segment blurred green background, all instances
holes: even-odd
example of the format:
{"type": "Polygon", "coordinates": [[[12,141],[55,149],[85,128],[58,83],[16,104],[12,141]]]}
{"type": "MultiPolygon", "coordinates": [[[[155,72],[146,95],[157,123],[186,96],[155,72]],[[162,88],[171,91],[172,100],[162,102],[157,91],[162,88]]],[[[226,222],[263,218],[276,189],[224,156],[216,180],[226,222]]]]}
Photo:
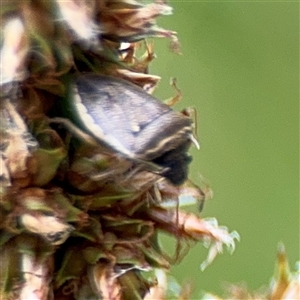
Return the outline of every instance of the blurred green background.
{"type": "Polygon", "coordinates": [[[196,106],[198,113],[198,133],[201,146],[201,151],[193,149],[192,153],[194,158],[191,167],[191,178],[197,183],[200,174],[207,178],[214,193],[214,198],[206,202],[201,217],[216,217],[219,223],[239,232],[241,239],[232,257],[226,252],[218,257],[203,273],[198,267],[208,252],[200,245],[194,247],[180,265],[173,268],[173,275],[181,282],[189,277],[194,282],[196,289],[193,295],[196,300],[202,290],[222,294],[224,283],[228,282],[235,283],[246,282],[251,291],[268,283],[273,273],[278,242],[284,242],[292,269],[299,258],[299,136],[298,128],[299,98],[299,3],[293,2],[255,1],[251,2],[189,1],[170,1],[171,5],[174,9],[174,15],[159,19],[159,26],[177,31],[182,47],[182,57],[168,51],[168,41],[155,39],[155,51],[158,57],[151,66],[151,73],[159,75],[163,78],[155,95],[164,100],[175,93],[169,85],[169,77],[176,77],[183,94],[183,100],[174,108],[179,109],[188,106],[196,106]]]}

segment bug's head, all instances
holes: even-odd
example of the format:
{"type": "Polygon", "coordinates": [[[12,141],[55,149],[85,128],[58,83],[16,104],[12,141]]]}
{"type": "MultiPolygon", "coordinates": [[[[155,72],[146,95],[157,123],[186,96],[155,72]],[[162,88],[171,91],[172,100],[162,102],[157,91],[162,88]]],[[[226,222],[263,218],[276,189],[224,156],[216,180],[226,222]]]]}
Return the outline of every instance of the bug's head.
{"type": "Polygon", "coordinates": [[[148,124],[143,133],[143,140],[137,139],[137,152],[140,158],[153,163],[161,168],[159,174],[175,185],[180,185],[188,178],[188,166],[192,159],[188,152],[191,144],[196,142],[196,146],[198,145],[193,135],[192,120],[188,117],[171,109],[148,124]]]}
{"type": "Polygon", "coordinates": [[[175,185],[179,185],[183,183],[187,179],[188,175],[188,166],[192,159],[192,158],[187,152],[192,142],[188,140],[176,148],[166,152],[159,157],[155,158],[153,162],[163,168],[161,175],[168,179],[171,183],[175,185]]]}

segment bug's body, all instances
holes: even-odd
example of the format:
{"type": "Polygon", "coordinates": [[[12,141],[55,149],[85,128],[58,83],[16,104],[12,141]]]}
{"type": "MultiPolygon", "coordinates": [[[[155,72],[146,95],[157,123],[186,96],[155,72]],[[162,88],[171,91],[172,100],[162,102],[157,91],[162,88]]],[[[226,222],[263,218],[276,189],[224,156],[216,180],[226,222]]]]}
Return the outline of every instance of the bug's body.
{"type": "Polygon", "coordinates": [[[163,168],[162,176],[167,177],[173,184],[180,184],[187,178],[187,166],[191,159],[188,155],[187,151],[191,143],[192,128],[191,119],[178,112],[174,111],[168,106],[160,102],[155,98],[147,93],[141,88],[124,80],[114,78],[100,75],[80,75],[72,85],[70,98],[72,114],[75,117],[73,121],[98,141],[129,158],[135,160],[150,162],[154,163],[163,168]]]}

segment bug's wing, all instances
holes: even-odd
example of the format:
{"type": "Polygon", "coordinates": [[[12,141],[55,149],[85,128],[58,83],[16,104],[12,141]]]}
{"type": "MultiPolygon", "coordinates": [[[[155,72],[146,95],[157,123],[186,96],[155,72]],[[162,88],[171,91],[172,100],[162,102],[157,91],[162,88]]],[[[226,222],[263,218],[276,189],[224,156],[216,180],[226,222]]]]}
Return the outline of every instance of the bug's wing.
{"type": "Polygon", "coordinates": [[[76,85],[78,91],[77,104],[77,109],[83,109],[80,113],[82,116],[86,109],[85,116],[86,120],[84,123],[85,129],[100,141],[108,145],[118,151],[130,157],[135,157],[137,152],[142,152],[146,149],[145,145],[151,145],[158,138],[155,132],[156,128],[151,125],[163,115],[168,114],[171,110],[168,106],[161,103],[142,89],[126,81],[109,77],[98,75],[84,75],[77,78],[76,85]]]}

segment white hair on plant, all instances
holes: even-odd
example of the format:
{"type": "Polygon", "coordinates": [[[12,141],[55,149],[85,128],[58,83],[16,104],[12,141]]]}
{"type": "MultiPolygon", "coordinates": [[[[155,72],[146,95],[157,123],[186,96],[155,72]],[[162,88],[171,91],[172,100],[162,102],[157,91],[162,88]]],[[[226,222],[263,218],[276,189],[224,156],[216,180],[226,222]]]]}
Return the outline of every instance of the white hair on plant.
{"type": "Polygon", "coordinates": [[[2,47],[0,51],[0,85],[6,84],[14,81],[23,74],[22,65],[23,61],[28,49],[26,46],[25,37],[25,31],[23,23],[19,17],[15,17],[8,20],[5,24],[2,31],[3,39],[3,43],[2,47]]]}
{"type": "Polygon", "coordinates": [[[100,33],[100,29],[98,25],[93,21],[95,10],[93,7],[87,5],[86,1],[73,1],[55,0],[58,6],[61,14],[62,20],[64,20],[68,25],[81,40],[86,40],[90,41],[94,43],[97,39],[97,35],[100,33]]]}

